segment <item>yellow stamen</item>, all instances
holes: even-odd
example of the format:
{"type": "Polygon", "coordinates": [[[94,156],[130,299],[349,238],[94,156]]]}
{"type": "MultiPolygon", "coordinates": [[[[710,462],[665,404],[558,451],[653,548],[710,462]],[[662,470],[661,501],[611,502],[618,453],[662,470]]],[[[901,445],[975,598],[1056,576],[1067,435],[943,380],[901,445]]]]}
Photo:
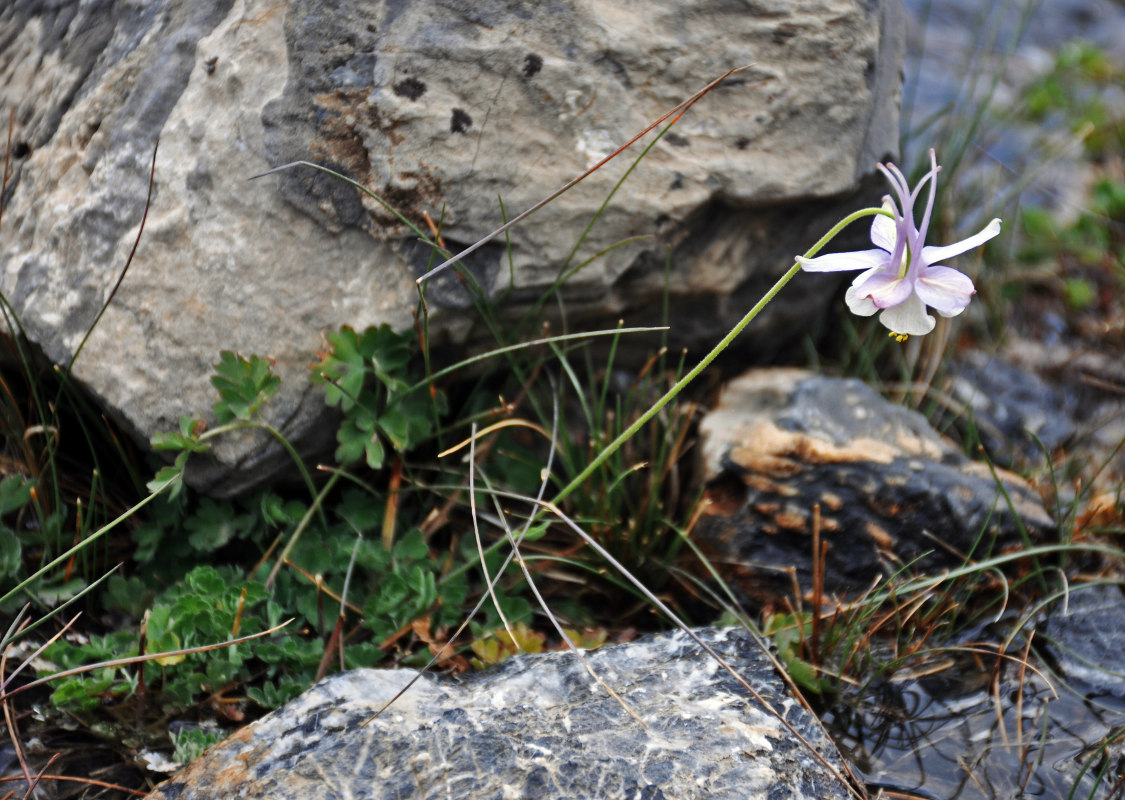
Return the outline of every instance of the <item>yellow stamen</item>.
{"type": "Polygon", "coordinates": [[[888,335],[890,338],[894,338],[897,342],[901,343],[906,341],[910,336],[907,334],[903,334],[891,331],[888,335]]]}

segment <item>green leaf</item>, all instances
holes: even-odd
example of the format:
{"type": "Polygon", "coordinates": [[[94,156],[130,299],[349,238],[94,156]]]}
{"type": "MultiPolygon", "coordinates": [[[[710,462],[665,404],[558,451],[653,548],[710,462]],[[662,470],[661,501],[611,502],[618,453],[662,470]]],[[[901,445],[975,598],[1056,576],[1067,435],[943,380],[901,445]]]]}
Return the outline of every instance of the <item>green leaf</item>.
{"type": "Polygon", "coordinates": [[[22,564],[21,554],[22,550],[20,542],[14,531],[5,525],[0,525],[0,579],[16,576],[20,571],[22,564]]]}
{"type": "Polygon", "coordinates": [[[1021,221],[1028,237],[1039,237],[1054,240],[1057,236],[1054,218],[1049,211],[1036,207],[1028,207],[1021,210],[1021,221]]]}
{"type": "Polygon", "coordinates": [[[339,517],[345,520],[362,533],[368,533],[375,530],[381,523],[384,511],[384,503],[378,498],[364,491],[357,489],[349,489],[344,492],[336,510],[339,517]]]}
{"type": "Polygon", "coordinates": [[[220,361],[214,365],[215,373],[211,380],[212,384],[219,392],[220,400],[212,408],[218,423],[224,424],[235,419],[250,420],[257,412],[261,404],[276,392],[280,384],[280,378],[273,374],[271,362],[256,355],[248,359],[230,351],[222,351],[220,355],[220,361]]]}
{"type": "MultiPolygon", "coordinates": [[[[146,486],[150,493],[156,493],[160,491],[170,484],[180,479],[182,474],[182,469],[180,465],[170,465],[159,470],[152,480],[148,481],[146,486]]],[[[174,487],[173,492],[176,491],[174,487]]]]}
{"type": "Polygon", "coordinates": [[[529,602],[521,596],[508,596],[498,593],[498,598],[500,606],[509,622],[513,625],[530,620],[532,615],[532,608],[529,602]]]}
{"type": "Polygon", "coordinates": [[[337,333],[331,333],[327,336],[332,352],[313,368],[312,382],[325,384],[325,400],[329,406],[339,406],[346,412],[352,408],[360,394],[368,371],[365,359],[359,349],[358,337],[352,328],[345,326],[337,333]]]}
{"type": "Polygon", "coordinates": [[[212,552],[228,544],[232,539],[245,537],[255,525],[254,518],[248,514],[237,514],[232,504],[228,502],[219,502],[203,497],[195,514],[184,522],[184,527],[189,533],[188,541],[194,549],[203,552],[212,552]]]}
{"type": "Polygon", "coordinates": [[[152,604],[152,593],[146,587],[139,576],[131,576],[126,578],[119,574],[114,574],[106,581],[103,601],[107,609],[122,612],[132,618],[140,618],[145,608],[152,604]]]}
{"type": "Polygon", "coordinates": [[[202,566],[194,569],[185,577],[185,586],[191,591],[209,597],[217,597],[223,594],[228,586],[228,581],[215,568],[208,566],[202,566]]]}
{"type": "MultiPolygon", "coordinates": [[[[380,541],[366,539],[361,542],[356,554],[356,565],[377,574],[381,573],[389,569],[391,562],[391,554],[382,545],[380,541]]],[[[354,539],[349,541],[345,540],[339,542],[335,563],[344,564],[350,559],[354,544],[354,539]]]]}
{"type": "Polygon", "coordinates": [[[1082,278],[1069,278],[1064,281],[1064,286],[1067,302],[1070,307],[1077,310],[1083,310],[1093,305],[1097,299],[1096,287],[1089,281],[1082,278]]]}
{"type": "Polygon", "coordinates": [[[151,444],[155,451],[178,451],[201,452],[208,450],[209,446],[194,439],[177,433],[169,433],[165,434],[158,434],[152,437],[151,444]]]}
{"type": "Polygon", "coordinates": [[[180,431],[175,433],[159,434],[152,437],[151,442],[154,450],[163,451],[174,451],[203,452],[210,450],[211,446],[198,438],[204,427],[203,421],[189,416],[183,416],[180,420],[180,431]]]}
{"type": "Polygon", "coordinates": [[[419,443],[430,436],[432,431],[433,421],[430,410],[421,402],[410,404],[403,404],[401,408],[407,420],[408,429],[406,450],[411,449],[419,443]]]}
{"type": "Polygon", "coordinates": [[[211,731],[195,728],[190,728],[179,731],[170,731],[173,747],[173,760],[185,765],[197,759],[206,749],[223,740],[225,733],[218,731],[211,731]]]}
{"type": "Polygon", "coordinates": [[[398,540],[393,549],[395,562],[410,562],[419,560],[428,557],[429,549],[421,531],[417,528],[413,528],[398,540]]]}
{"type": "Polygon", "coordinates": [[[239,662],[228,661],[220,657],[212,657],[207,661],[205,672],[211,690],[217,690],[231,682],[238,673],[241,666],[239,662]]]}
{"type": "Polygon", "coordinates": [[[107,670],[100,670],[96,677],[86,676],[78,676],[64,679],[58,683],[51,696],[52,703],[61,708],[67,708],[79,711],[90,711],[98,707],[101,701],[101,695],[109,691],[115,682],[112,675],[106,675],[107,670]]]}
{"type": "Polygon", "coordinates": [[[373,469],[382,468],[385,458],[385,452],[377,434],[373,433],[374,419],[366,414],[358,417],[346,416],[337,433],[338,446],[335,457],[338,463],[346,466],[357,462],[364,457],[368,465],[373,469]],[[373,429],[364,429],[368,423],[373,429]]]}
{"type": "Polygon", "coordinates": [[[376,371],[376,376],[387,392],[388,397],[396,401],[406,394],[411,385],[399,376],[376,371]]]}
{"type": "Polygon", "coordinates": [[[290,681],[283,682],[279,687],[271,681],[266,681],[261,688],[251,687],[247,688],[247,695],[261,706],[270,709],[279,707],[298,697],[307,687],[298,682],[290,681]]]}
{"type": "Polygon", "coordinates": [[[282,526],[296,524],[303,517],[307,510],[307,505],[301,501],[293,499],[286,501],[279,495],[273,492],[264,492],[259,505],[262,518],[269,523],[282,526]]]}
{"type": "Polygon", "coordinates": [[[290,559],[301,567],[314,575],[318,574],[323,575],[333,567],[331,550],[313,537],[301,538],[291,553],[290,559]]]}
{"type": "Polygon", "coordinates": [[[468,595],[468,579],[463,572],[454,577],[444,579],[438,586],[440,606],[437,615],[436,624],[441,625],[454,624],[462,620],[462,608],[468,595]]]}
{"type": "Polygon", "coordinates": [[[384,432],[396,451],[402,452],[406,450],[410,441],[408,419],[398,408],[389,408],[378,420],[379,427],[384,432]]]}
{"type": "Polygon", "coordinates": [[[37,480],[22,475],[14,474],[5,477],[0,483],[0,516],[6,515],[23,507],[30,501],[32,488],[36,486],[37,480]]]}
{"type": "Polygon", "coordinates": [[[348,644],[344,651],[346,669],[369,668],[374,667],[387,656],[376,644],[369,642],[363,642],[358,644],[348,644]]]}
{"type": "Polygon", "coordinates": [[[381,468],[385,462],[385,452],[381,442],[377,437],[373,436],[364,444],[364,450],[366,457],[366,462],[370,468],[375,469],[381,468]]]}
{"type": "Polygon", "coordinates": [[[369,328],[365,331],[362,342],[362,352],[371,363],[377,375],[390,375],[400,373],[406,368],[412,355],[412,337],[408,334],[397,334],[386,323],[376,328],[369,328]]]}
{"type": "MultiPolygon", "coordinates": [[[[412,611],[421,612],[426,610],[436,602],[438,595],[434,573],[421,565],[415,565],[405,574],[406,582],[413,596],[409,607],[412,611]]],[[[411,612],[410,617],[415,615],[411,612]]]]}
{"type": "Polygon", "coordinates": [[[824,688],[822,680],[817,677],[817,670],[810,663],[795,657],[784,659],[786,669],[795,682],[800,686],[810,691],[818,694],[822,692],[824,688]]]}
{"type": "Polygon", "coordinates": [[[523,536],[523,542],[534,542],[544,537],[550,526],[550,522],[541,522],[531,526],[523,536]]]}

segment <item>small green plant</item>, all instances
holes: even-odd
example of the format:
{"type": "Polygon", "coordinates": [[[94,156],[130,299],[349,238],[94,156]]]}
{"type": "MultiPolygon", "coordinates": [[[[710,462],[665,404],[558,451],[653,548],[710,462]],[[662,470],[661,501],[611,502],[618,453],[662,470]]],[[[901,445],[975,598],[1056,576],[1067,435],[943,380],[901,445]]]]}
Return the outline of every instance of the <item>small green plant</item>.
{"type": "MultiPolygon", "coordinates": [[[[495,629],[474,640],[470,647],[475,657],[470,659],[470,664],[476,669],[482,669],[501,663],[514,655],[522,653],[540,653],[546,649],[547,637],[542,633],[529,628],[525,622],[521,621],[513,626],[511,632],[504,628],[495,629]]],[[[563,632],[577,648],[586,650],[595,649],[603,645],[607,639],[608,633],[604,628],[579,630],[566,628],[563,632]]],[[[558,649],[566,649],[561,644],[558,649]]]]}
{"type": "Polygon", "coordinates": [[[791,678],[803,691],[816,695],[827,694],[835,688],[835,684],[827,678],[818,676],[818,667],[809,660],[813,656],[803,657],[803,653],[810,639],[812,631],[812,614],[807,612],[802,614],[787,613],[767,615],[761,629],[762,635],[771,639],[776,647],[778,659],[791,678]]]}
{"type": "Polygon", "coordinates": [[[406,378],[407,367],[416,354],[409,337],[394,332],[385,324],[358,334],[348,326],[327,337],[332,348],[313,369],[313,382],[325,385],[325,400],[331,406],[341,408],[344,418],[337,435],[339,443],[335,458],[341,466],[349,466],[363,459],[371,469],[380,469],[386,461],[386,442],[395,453],[407,452],[432,435],[436,419],[448,412],[441,392],[424,395],[406,378]]]}
{"type": "MultiPolygon", "coordinates": [[[[284,444],[288,444],[282,434],[265,421],[261,414],[262,406],[279,388],[280,380],[273,372],[269,360],[256,355],[247,358],[230,351],[222,351],[211,382],[219,393],[219,400],[213,405],[212,412],[219,426],[209,431],[203,418],[181,417],[178,433],[159,434],[153,438],[152,445],[157,452],[173,452],[177,453],[173,464],[160,470],[149,486],[153,491],[182,473],[190,455],[210,451],[209,440],[236,430],[248,428],[260,428],[272,434],[284,444]]],[[[174,497],[179,491],[178,485],[172,492],[174,497]]]]}
{"type": "Polygon", "coordinates": [[[511,635],[503,627],[493,631],[483,638],[478,639],[472,643],[471,648],[476,657],[469,660],[475,669],[480,669],[503,662],[516,653],[542,653],[547,636],[530,629],[524,622],[519,622],[513,628],[511,635]]]}
{"type": "MultiPolygon", "coordinates": [[[[177,432],[156,437],[155,449],[177,453],[173,464],[160,470],[152,488],[172,487],[147,521],[134,528],[137,564],[148,564],[143,577],[111,578],[106,606],[137,615],[149,597],[142,628],[109,634],[82,646],[60,640],[45,655],[63,670],[111,658],[194,647],[271,629],[288,617],[297,617],[300,629],[224,650],[157,660],[133,669],[104,669],[60,680],[52,697],[57,706],[86,712],[107,704],[156,707],[172,715],[205,699],[218,704],[240,691],[267,709],[288,701],[324,672],[326,652],[336,648],[341,666],[371,666],[388,657],[383,645],[394,642],[419,619],[439,629],[459,620],[468,590],[467,570],[433,554],[418,527],[408,527],[390,549],[368,535],[386,525],[388,507],[395,501],[357,480],[351,488],[332,490],[342,471],[318,488],[306,472],[312,496],[304,500],[267,490],[235,502],[193,497],[177,479],[190,455],[207,452],[215,438],[246,427],[266,430],[292,452],[284,436],[264,419],[265,405],[280,385],[267,359],[224,352],[216,365],[212,383],[220,395],[212,410],[217,424],[210,429],[202,419],[184,417],[177,432]],[[265,557],[288,530],[288,542],[280,559],[288,569],[270,571],[264,559],[254,568],[209,565],[217,554],[249,550],[265,557]],[[337,618],[353,628],[346,646],[331,625],[337,618]],[[349,579],[363,589],[353,601],[345,596],[349,579]],[[301,532],[315,523],[316,537],[300,537],[301,532]]],[[[417,402],[406,399],[412,384],[406,380],[415,354],[406,338],[381,327],[358,336],[348,328],[329,338],[334,347],[314,369],[313,380],[326,384],[326,402],[343,407],[342,432],[356,420],[371,420],[364,447],[385,438],[394,452],[405,453],[429,435],[439,393],[414,392],[417,402]]],[[[526,619],[528,608],[522,599],[512,598],[505,607],[512,619],[526,619]]],[[[345,449],[342,466],[361,459],[345,449]]]]}
{"type": "Polygon", "coordinates": [[[188,764],[200,757],[206,749],[221,741],[225,738],[222,732],[197,728],[184,728],[179,731],[170,732],[173,748],[173,760],[181,764],[188,764]]]}
{"type": "MultiPolygon", "coordinates": [[[[62,639],[46,651],[45,656],[57,669],[43,671],[43,676],[100,661],[148,653],[156,653],[213,644],[238,636],[263,631],[281,621],[278,605],[269,603],[261,583],[244,579],[231,567],[196,567],[180,583],[156,597],[138,630],[124,630],[90,638],[88,642],[72,643],[62,639]]],[[[300,674],[311,660],[313,668],[319,659],[318,647],[285,648],[287,659],[262,657],[259,652],[273,653],[279,646],[265,639],[218,651],[157,659],[134,667],[107,668],[58,680],[51,698],[57,706],[75,711],[91,711],[101,706],[150,706],[165,713],[175,713],[209,696],[216,703],[241,684],[251,668],[262,670],[265,662],[275,673],[284,667],[287,674],[300,674]]],[[[291,697],[302,689],[290,680],[287,693],[291,697]]]]}

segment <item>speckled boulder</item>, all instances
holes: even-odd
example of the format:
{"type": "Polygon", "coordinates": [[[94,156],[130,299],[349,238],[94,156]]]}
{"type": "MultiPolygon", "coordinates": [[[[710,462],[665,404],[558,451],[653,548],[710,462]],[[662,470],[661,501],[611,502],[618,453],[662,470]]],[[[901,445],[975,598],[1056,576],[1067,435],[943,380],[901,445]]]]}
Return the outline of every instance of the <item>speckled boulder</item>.
{"type": "Polygon", "coordinates": [[[908,563],[919,572],[960,565],[968,554],[978,559],[1003,549],[1023,546],[1020,525],[1034,541],[1042,541],[1055,527],[1037,494],[1017,475],[997,469],[999,484],[987,464],[968,459],[957,446],[934,431],[920,414],[883,399],[862,381],[819,376],[799,369],[762,369],[746,373],[725,387],[718,405],[701,423],[705,477],[709,483],[704,513],[695,530],[697,538],[714,553],[735,587],[764,601],[792,591],[792,569],[804,590],[811,585],[813,505],[820,504],[822,540],[828,544],[824,585],[830,592],[857,592],[908,563]]]}
{"type": "Polygon", "coordinates": [[[850,793],[826,766],[842,774],[845,768],[816,720],[791,699],[749,635],[737,629],[705,629],[697,632],[817,750],[815,754],[683,632],[655,636],[587,653],[593,668],[645,722],[643,727],[598,685],[570,652],[515,657],[493,669],[456,680],[427,676],[371,724],[363,724],[415,675],[407,670],[359,670],[327,678],[294,702],[231,736],[151,794],[149,800],[306,800],[312,798],[400,800],[431,798],[586,800],[645,798],[652,800],[782,800],[847,798],[850,793]]]}

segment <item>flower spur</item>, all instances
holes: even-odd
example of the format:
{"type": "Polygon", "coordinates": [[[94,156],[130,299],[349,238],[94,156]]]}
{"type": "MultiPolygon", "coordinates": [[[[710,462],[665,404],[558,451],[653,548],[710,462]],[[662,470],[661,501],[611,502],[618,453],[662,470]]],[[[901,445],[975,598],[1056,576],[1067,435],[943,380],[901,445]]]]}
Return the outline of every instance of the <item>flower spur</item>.
{"type": "Polygon", "coordinates": [[[864,270],[853,282],[844,297],[849,308],[856,315],[870,316],[880,311],[880,321],[901,341],[909,335],[924,335],[935,328],[935,319],[927,313],[927,306],[948,318],[964,311],[975,291],[972,279],[955,269],[937,264],[984,243],[999,234],[1001,221],[995,218],[978,233],[954,244],[938,247],[924,245],[936,193],[936,175],[941,170],[931,149],[931,168],[912,191],[902,171],[892,164],[876,166],[888,179],[898,200],[897,206],[890,194],[883,199],[883,209],[892,215],[876,214],[871,227],[871,239],[875,249],[830,254],[810,259],[797,258],[803,270],[813,272],[864,270]],[[930,190],[921,225],[915,228],[914,205],[927,182],[930,190]]]}

